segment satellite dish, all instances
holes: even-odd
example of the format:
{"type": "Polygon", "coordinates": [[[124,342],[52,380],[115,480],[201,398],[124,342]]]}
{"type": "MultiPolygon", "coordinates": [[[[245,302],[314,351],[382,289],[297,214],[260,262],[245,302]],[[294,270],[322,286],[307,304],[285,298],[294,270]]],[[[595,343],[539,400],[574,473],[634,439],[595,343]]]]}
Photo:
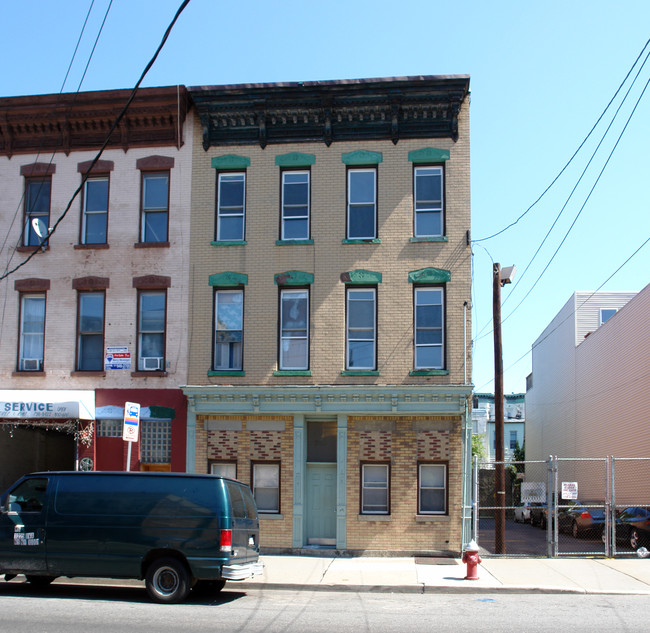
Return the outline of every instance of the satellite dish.
{"type": "Polygon", "coordinates": [[[39,238],[43,239],[49,236],[50,231],[44,222],[39,218],[33,218],[31,222],[32,227],[35,232],[39,238]]]}

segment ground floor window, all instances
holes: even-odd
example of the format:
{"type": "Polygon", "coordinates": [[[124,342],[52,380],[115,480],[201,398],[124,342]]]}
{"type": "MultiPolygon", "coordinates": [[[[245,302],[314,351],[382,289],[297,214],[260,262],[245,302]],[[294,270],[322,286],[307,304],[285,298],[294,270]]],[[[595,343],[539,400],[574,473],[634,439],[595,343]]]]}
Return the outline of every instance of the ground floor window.
{"type": "Polygon", "coordinates": [[[232,479],[236,479],[237,473],[237,467],[236,463],[230,462],[210,462],[210,474],[226,477],[232,479]]]}
{"type": "Polygon", "coordinates": [[[123,433],[123,421],[115,419],[100,419],[96,421],[97,427],[97,437],[122,437],[123,433]]]}
{"type": "Polygon", "coordinates": [[[150,420],[141,422],[141,461],[144,463],[165,463],[167,464],[171,462],[171,420],[150,420]]]}
{"type": "Polygon", "coordinates": [[[259,513],[280,513],[280,463],[265,463],[254,463],[252,467],[252,471],[253,493],[259,513]]]}
{"type": "Polygon", "coordinates": [[[362,493],[361,514],[389,514],[389,464],[362,464],[362,493]]]}
{"type": "Polygon", "coordinates": [[[420,464],[418,476],[419,502],[418,514],[447,514],[447,465],[440,463],[431,463],[429,464],[420,464]]]}

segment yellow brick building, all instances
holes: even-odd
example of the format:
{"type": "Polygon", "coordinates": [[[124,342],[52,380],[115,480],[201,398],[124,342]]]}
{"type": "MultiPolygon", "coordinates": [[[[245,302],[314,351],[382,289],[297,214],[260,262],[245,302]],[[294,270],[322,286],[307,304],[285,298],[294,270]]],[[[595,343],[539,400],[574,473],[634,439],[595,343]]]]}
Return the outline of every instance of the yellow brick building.
{"type": "Polygon", "coordinates": [[[353,553],[458,553],[468,535],[470,415],[470,271],[469,77],[461,76],[366,80],[189,88],[196,111],[193,150],[191,222],[189,356],[188,384],[182,388],[188,399],[188,471],[226,473],[250,484],[261,512],[261,544],[264,552],[294,552],[325,547],[353,553]]]}

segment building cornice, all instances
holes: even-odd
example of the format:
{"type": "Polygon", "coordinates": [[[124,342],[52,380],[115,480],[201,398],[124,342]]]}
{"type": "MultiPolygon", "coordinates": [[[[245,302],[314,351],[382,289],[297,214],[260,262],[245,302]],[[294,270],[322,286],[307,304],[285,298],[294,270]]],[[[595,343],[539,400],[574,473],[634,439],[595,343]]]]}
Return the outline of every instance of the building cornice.
{"type": "Polygon", "coordinates": [[[307,82],[189,87],[188,91],[201,121],[204,150],[214,146],[257,144],[263,147],[269,144],[316,141],[328,144],[339,141],[390,140],[395,143],[402,139],[435,138],[458,138],[458,117],[461,107],[469,92],[469,77],[465,75],[429,76],[321,82],[307,82]]]}
{"type": "Polygon", "coordinates": [[[314,413],[360,415],[377,414],[400,415],[465,415],[467,398],[471,396],[471,385],[435,386],[426,385],[402,386],[378,386],[372,385],[338,386],[321,385],[313,386],[288,386],[284,387],[208,385],[204,386],[189,385],[181,387],[188,400],[189,409],[196,414],[281,414],[286,415],[314,413]]]}
{"type": "MultiPolygon", "coordinates": [[[[67,155],[72,151],[99,149],[103,144],[116,119],[126,104],[131,94],[131,90],[116,90],[0,98],[0,155],[11,156],[15,154],[62,151],[67,155]]],[[[111,136],[107,147],[127,150],[132,147],[179,146],[183,145],[182,128],[190,105],[185,86],[168,87],[139,89],[121,122],[111,136]]]]}

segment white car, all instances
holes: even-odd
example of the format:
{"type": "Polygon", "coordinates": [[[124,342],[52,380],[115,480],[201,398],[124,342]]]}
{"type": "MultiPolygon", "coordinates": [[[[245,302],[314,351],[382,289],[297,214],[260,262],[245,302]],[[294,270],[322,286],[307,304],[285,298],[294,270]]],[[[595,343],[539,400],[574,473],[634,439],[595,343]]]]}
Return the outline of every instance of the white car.
{"type": "Polygon", "coordinates": [[[515,507],[514,512],[514,521],[517,522],[526,523],[530,522],[530,514],[531,502],[524,502],[521,506],[515,507]]]}

